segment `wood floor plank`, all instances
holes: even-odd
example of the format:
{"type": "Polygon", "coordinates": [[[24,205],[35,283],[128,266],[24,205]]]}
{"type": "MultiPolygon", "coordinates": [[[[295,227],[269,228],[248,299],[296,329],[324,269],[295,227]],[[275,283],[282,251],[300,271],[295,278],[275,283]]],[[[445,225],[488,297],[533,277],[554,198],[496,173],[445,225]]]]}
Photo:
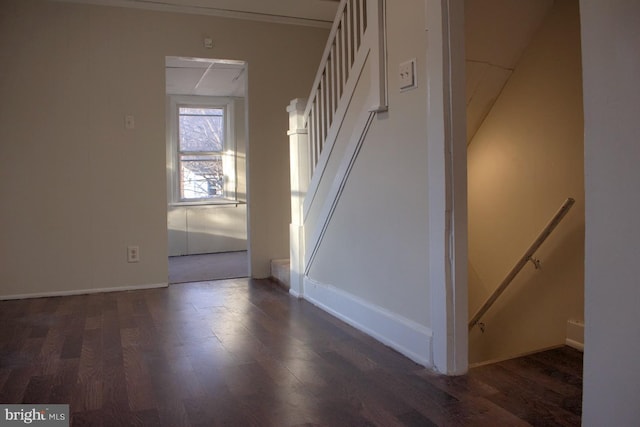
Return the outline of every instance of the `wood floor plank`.
{"type": "Polygon", "coordinates": [[[104,425],[105,418],[102,410],[96,410],[92,411],[87,411],[71,412],[71,424],[75,427],[103,427],[104,425]]]}
{"type": "Polygon", "coordinates": [[[56,326],[49,327],[49,329],[44,339],[43,344],[38,355],[36,364],[38,368],[38,375],[51,375],[57,373],[59,366],[59,361],[64,341],[64,330],[56,326]]]}
{"type": "Polygon", "coordinates": [[[435,374],[308,303],[292,298],[268,280],[237,279],[214,282],[183,284],[161,289],[0,302],[0,403],[69,403],[73,426],[262,426],[473,426],[580,425],[582,384],[582,354],[566,347],[473,369],[466,376],[448,377],[435,374]]]}
{"type": "Polygon", "coordinates": [[[126,376],[122,365],[109,364],[111,365],[105,365],[103,369],[103,375],[102,404],[102,408],[116,408],[122,411],[129,409],[129,398],[126,385],[126,376]]]}
{"type": "Polygon", "coordinates": [[[522,376],[535,383],[540,384],[562,395],[569,396],[581,395],[582,385],[582,381],[581,377],[564,372],[532,358],[520,358],[516,359],[508,360],[500,364],[504,368],[514,373],[522,376]]]}
{"type": "Polygon", "coordinates": [[[60,359],[57,363],[57,367],[53,375],[53,384],[48,403],[59,404],[70,404],[77,391],[77,382],[79,366],[79,359],[60,359]]]}
{"type": "Polygon", "coordinates": [[[34,374],[35,370],[33,367],[27,367],[21,366],[12,368],[10,373],[4,383],[2,389],[0,392],[0,402],[7,403],[22,403],[25,392],[31,379],[34,374]]]}
{"type": "Polygon", "coordinates": [[[31,377],[27,385],[22,401],[24,403],[40,404],[45,403],[49,403],[50,399],[49,399],[53,386],[53,382],[54,380],[52,375],[38,376],[37,375],[31,377]]]}
{"type": "Polygon", "coordinates": [[[479,368],[471,375],[476,375],[500,390],[500,392],[486,398],[518,416],[533,425],[580,425],[580,415],[568,410],[574,408],[563,408],[563,397],[554,392],[516,375],[510,373],[499,365],[487,365],[479,368]]]}
{"type": "Polygon", "coordinates": [[[190,421],[182,399],[171,398],[164,400],[159,400],[158,403],[157,409],[160,420],[160,426],[165,427],[174,427],[178,426],[183,427],[191,427],[191,422],[190,421]]]}

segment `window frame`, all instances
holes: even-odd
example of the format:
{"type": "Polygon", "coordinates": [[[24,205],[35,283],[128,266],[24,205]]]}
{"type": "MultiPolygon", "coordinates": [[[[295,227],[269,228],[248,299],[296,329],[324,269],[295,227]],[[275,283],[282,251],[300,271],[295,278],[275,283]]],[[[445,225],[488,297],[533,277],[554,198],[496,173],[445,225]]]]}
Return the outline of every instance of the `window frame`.
{"type": "Polygon", "coordinates": [[[234,105],[234,99],[229,97],[170,95],[168,105],[168,118],[169,122],[167,139],[168,195],[170,206],[189,206],[212,205],[237,204],[237,150],[235,138],[234,105]],[[180,108],[187,108],[222,109],[224,113],[224,145],[222,153],[223,165],[223,172],[225,177],[222,197],[194,199],[182,199],[180,188],[180,157],[181,153],[179,149],[179,114],[180,108]]]}

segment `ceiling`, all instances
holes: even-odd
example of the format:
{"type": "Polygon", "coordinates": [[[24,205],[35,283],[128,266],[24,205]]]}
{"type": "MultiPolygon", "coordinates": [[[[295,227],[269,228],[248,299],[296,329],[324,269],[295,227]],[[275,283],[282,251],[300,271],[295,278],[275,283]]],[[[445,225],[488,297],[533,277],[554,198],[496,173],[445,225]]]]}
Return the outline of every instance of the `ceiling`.
{"type": "Polygon", "coordinates": [[[471,140],[489,112],[512,73],[519,59],[553,5],[554,0],[465,0],[466,85],[467,107],[467,143],[471,140]]]}
{"type": "Polygon", "coordinates": [[[169,11],[219,16],[235,18],[313,26],[330,27],[334,18],[339,0],[57,0],[84,3],[169,11]]]}
{"type": "Polygon", "coordinates": [[[197,58],[167,57],[165,61],[166,79],[166,93],[170,95],[226,96],[244,97],[246,81],[246,64],[242,61],[197,58]]]}

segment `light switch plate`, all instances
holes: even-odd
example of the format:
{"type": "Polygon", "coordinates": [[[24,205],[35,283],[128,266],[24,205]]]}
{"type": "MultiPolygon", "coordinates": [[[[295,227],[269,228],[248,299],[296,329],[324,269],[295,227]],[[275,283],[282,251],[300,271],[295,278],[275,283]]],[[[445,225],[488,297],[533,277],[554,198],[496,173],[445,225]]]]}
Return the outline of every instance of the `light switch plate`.
{"type": "Polygon", "coordinates": [[[135,119],[133,115],[125,115],[125,129],[132,130],[130,129],[135,129],[135,119]]]}
{"type": "Polygon", "coordinates": [[[416,74],[416,62],[415,58],[402,63],[401,63],[399,67],[399,75],[400,91],[404,91],[412,89],[417,87],[416,74]]]}

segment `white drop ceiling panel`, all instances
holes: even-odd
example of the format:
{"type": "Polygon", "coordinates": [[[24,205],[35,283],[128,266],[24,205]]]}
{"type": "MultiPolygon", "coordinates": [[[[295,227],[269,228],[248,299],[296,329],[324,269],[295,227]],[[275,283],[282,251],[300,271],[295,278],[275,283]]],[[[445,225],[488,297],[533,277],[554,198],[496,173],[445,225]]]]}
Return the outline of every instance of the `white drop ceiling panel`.
{"type": "Polygon", "coordinates": [[[232,96],[241,97],[245,96],[246,75],[244,62],[238,61],[228,61],[191,58],[167,57],[166,62],[166,94],[181,95],[222,96],[232,96]]]}

